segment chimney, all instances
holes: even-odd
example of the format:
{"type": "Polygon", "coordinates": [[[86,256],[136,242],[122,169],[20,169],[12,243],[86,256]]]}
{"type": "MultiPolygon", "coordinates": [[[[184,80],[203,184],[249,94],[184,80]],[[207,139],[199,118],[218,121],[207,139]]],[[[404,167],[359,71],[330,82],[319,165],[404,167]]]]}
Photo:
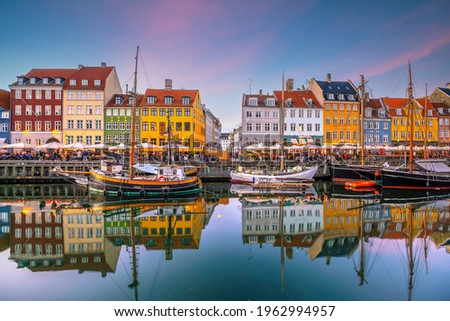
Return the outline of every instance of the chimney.
{"type": "Polygon", "coordinates": [[[368,102],[370,99],[370,94],[366,92],[365,94],[364,92],[364,97],[366,102],[368,102]]]}
{"type": "Polygon", "coordinates": [[[171,90],[172,88],[172,80],[170,79],[165,79],[165,89],[167,90],[171,90]]]}
{"type": "Polygon", "coordinates": [[[450,83],[446,83],[446,88],[449,89],[450,89],[450,83]]]}
{"type": "Polygon", "coordinates": [[[78,70],[82,69],[83,67],[84,69],[84,65],[80,64],[78,66],[78,70]]]}
{"type": "Polygon", "coordinates": [[[262,96],[262,89],[259,89],[259,95],[262,96]]]}
{"type": "Polygon", "coordinates": [[[106,62],[101,62],[101,67],[103,68],[107,66],[106,62]]]}
{"type": "Polygon", "coordinates": [[[327,73],[327,77],[326,78],[327,82],[331,82],[331,73],[327,73]]]}
{"type": "Polygon", "coordinates": [[[292,91],[294,88],[294,80],[291,78],[290,78],[286,80],[286,90],[288,91],[292,91]]]}

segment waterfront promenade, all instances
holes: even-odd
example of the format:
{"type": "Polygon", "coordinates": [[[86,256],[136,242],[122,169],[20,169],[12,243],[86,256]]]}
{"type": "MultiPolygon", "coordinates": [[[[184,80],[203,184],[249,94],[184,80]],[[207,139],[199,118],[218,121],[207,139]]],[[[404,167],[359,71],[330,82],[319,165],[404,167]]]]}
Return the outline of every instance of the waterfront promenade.
{"type": "MultiPolygon", "coordinates": [[[[60,160],[0,160],[0,182],[5,183],[23,184],[44,183],[46,182],[53,183],[61,182],[63,179],[51,172],[55,167],[59,167],[65,171],[75,171],[80,172],[87,171],[92,167],[99,167],[100,160],[87,161],[73,160],[66,161],[60,160]]],[[[230,177],[230,171],[240,166],[251,168],[262,166],[267,169],[279,168],[279,163],[275,161],[271,161],[264,163],[256,161],[225,161],[195,162],[188,163],[199,168],[198,176],[204,181],[215,182],[229,181],[230,177]]],[[[322,163],[315,177],[316,180],[326,180],[330,178],[328,167],[322,163]]],[[[299,163],[292,161],[287,161],[285,165],[287,167],[294,166],[299,163]]]]}

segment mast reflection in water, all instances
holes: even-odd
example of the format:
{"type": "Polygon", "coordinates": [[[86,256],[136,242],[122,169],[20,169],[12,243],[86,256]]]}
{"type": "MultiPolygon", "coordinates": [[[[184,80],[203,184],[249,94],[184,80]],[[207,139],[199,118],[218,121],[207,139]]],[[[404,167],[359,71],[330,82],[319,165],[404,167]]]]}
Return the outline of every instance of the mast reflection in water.
{"type": "Polygon", "coordinates": [[[438,200],[428,197],[417,202],[407,199],[387,199],[377,193],[361,195],[323,192],[330,189],[317,186],[317,193],[298,196],[252,195],[228,198],[209,193],[204,197],[155,203],[137,200],[132,203],[57,200],[58,208],[52,209],[49,200],[42,209],[38,201],[16,201],[4,200],[0,207],[0,300],[372,300],[450,300],[450,280],[446,277],[450,263],[449,198],[445,197],[438,200]]]}

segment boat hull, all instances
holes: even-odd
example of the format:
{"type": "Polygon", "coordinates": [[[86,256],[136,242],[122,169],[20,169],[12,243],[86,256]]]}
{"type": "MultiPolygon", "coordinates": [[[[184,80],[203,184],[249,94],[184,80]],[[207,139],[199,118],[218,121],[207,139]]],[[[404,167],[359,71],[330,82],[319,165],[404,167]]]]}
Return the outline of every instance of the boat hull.
{"type": "Polygon", "coordinates": [[[382,178],[382,185],[383,189],[405,189],[428,190],[450,190],[450,175],[439,174],[435,174],[424,172],[413,172],[411,173],[406,171],[392,170],[382,170],[381,174],[382,178]]]}
{"type": "Polygon", "coordinates": [[[335,164],[331,164],[330,169],[331,178],[334,184],[339,184],[343,185],[347,182],[361,180],[376,181],[380,179],[380,175],[381,169],[379,166],[365,165],[336,164],[335,164]]]}
{"type": "Polygon", "coordinates": [[[230,172],[231,183],[254,183],[259,181],[263,181],[267,183],[274,182],[282,182],[288,180],[312,180],[318,169],[318,165],[300,172],[285,173],[279,175],[263,174],[256,174],[243,172],[233,171],[230,172]]]}
{"type": "Polygon", "coordinates": [[[202,187],[201,180],[196,177],[190,177],[183,180],[164,181],[160,181],[143,177],[131,179],[116,177],[110,177],[91,170],[89,178],[89,190],[94,193],[102,194],[106,196],[129,197],[139,197],[143,198],[148,197],[160,197],[167,198],[179,196],[198,194],[202,191],[202,187]]]}

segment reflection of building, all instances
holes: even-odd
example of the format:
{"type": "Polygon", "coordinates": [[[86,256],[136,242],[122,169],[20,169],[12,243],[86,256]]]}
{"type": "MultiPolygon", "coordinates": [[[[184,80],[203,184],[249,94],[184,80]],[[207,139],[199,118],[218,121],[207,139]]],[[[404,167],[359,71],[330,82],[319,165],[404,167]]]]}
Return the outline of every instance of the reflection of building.
{"type": "Polygon", "coordinates": [[[13,212],[11,216],[11,258],[17,262],[19,267],[27,267],[34,268],[42,265],[46,268],[53,266],[60,266],[64,264],[63,255],[63,248],[64,242],[63,238],[62,217],[60,213],[48,210],[38,211],[24,208],[22,211],[13,212]]]}
{"type": "Polygon", "coordinates": [[[276,198],[270,198],[257,197],[253,198],[245,198],[241,199],[242,207],[242,234],[244,243],[257,243],[261,245],[267,243],[287,248],[287,256],[292,258],[292,248],[297,247],[308,248],[311,256],[317,251],[317,245],[320,250],[321,245],[320,236],[323,230],[323,204],[318,202],[306,202],[301,198],[288,198],[284,201],[276,198]],[[283,216],[279,217],[281,212],[283,212],[283,216]]]}
{"type": "Polygon", "coordinates": [[[197,199],[196,201],[184,204],[164,206],[157,206],[148,212],[149,215],[141,214],[140,222],[141,240],[147,250],[165,250],[167,260],[171,260],[173,256],[173,249],[195,249],[199,248],[201,234],[208,214],[206,210],[206,204],[204,199],[197,199]]]}
{"type": "Polygon", "coordinates": [[[102,276],[106,276],[106,272],[114,272],[120,252],[118,248],[104,236],[104,221],[103,208],[99,208],[93,207],[89,208],[83,207],[69,207],[61,210],[63,218],[64,234],[64,247],[66,264],[65,268],[76,269],[83,271],[102,271],[102,276]]]}
{"type": "Polygon", "coordinates": [[[0,253],[9,247],[10,237],[10,211],[11,207],[9,206],[0,206],[0,253]]]}

